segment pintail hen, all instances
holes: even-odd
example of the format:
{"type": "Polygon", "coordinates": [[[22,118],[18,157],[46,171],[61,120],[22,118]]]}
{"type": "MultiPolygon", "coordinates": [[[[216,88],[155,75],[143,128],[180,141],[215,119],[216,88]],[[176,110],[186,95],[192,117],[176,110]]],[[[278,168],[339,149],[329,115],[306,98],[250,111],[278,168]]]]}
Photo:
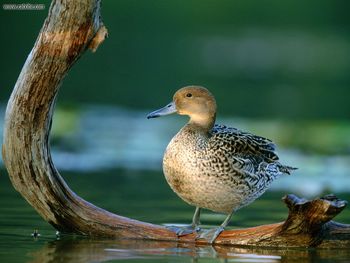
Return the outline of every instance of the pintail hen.
{"type": "MultiPolygon", "coordinates": [[[[279,162],[274,143],[268,139],[227,126],[215,124],[217,107],[214,96],[205,88],[197,86],[190,86],[179,89],[175,94],[172,102],[160,109],[149,113],[147,118],[154,118],[174,113],[190,116],[189,121],[173,138],[168,145],[164,154],[163,163],[163,169],[166,180],[174,192],[187,203],[196,207],[192,222],[191,229],[198,231],[199,227],[200,212],[202,208],[208,209],[216,212],[228,214],[226,218],[220,227],[202,233],[198,238],[205,238],[209,243],[213,243],[217,237],[229,223],[234,212],[240,208],[249,204],[262,195],[267,189],[273,180],[283,174],[288,174],[296,168],[283,165],[279,162]]],[[[189,233],[186,229],[177,230],[179,235],[189,233]]]]}

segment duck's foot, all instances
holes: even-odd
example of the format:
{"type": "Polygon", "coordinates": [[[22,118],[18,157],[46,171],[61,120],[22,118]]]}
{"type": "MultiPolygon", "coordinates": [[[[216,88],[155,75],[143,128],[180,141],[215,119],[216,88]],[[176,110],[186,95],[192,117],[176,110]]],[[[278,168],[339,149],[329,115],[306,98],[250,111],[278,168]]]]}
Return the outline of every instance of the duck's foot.
{"type": "Polygon", "coordinates": [[[203,230],[197,238],[198,239],[205,239],[209,244],[213,244],[216,239],[224,229],[225,228],[221,226],[219,227],[207,230],[203,230]]]}
{"type": "Polygon", "coordinates": [[[170,225],[171,226],[166,226],[166,228],[176,233],[177,236],[182,236],[190,234],[195,232],[199,232],[201,229],[200,227],[191,225],[184,226],[180,226],[170,225]]]}

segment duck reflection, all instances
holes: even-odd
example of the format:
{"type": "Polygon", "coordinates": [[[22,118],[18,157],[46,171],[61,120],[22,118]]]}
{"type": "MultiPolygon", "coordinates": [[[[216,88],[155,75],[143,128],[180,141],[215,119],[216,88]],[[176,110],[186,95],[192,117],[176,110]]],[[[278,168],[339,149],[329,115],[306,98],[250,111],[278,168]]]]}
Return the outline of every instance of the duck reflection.
{"type": "Polygon", "coordinates": [[[198,262],[202,260],[212,262],[262,262],[266,263],[289,262],[295,262],[299,263],[308,262],[316,262],[320,259],[324,262],[345,262],[350,256],[350,251],[346,250],[338,250],[333,254],[332,250],[312,249],[288,249],[266,248],[235,247],[229,246],[200,246],[190,243],[184,243],[153,241],[127,240],[101,240],[64,237],[61,239],[50,242],[36,252],[29,254],[32,263],[59,262],[105,262],[113,260],[135,260],[146,261],[150,260],[158,262],[167,262],[175,260],[181,262],[198,262]]]}

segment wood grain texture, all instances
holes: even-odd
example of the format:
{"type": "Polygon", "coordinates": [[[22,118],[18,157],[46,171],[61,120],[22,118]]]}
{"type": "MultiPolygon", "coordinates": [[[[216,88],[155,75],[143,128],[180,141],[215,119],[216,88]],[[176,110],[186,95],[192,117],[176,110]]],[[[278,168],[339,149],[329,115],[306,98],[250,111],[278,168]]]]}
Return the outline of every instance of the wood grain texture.
{"type": "MultiPolygon", "coordinates": [[[[100,0],[76,1],[63,1],[53,0],[46,19],[34,46],[27,59],[18,78],[7,106],[4,128],[3,149],[3,159],[13,186],[43,218],[61,232],[78,234],[97,237],[162,240],[204,244],[204,240],[197,240],[194,234],[178,237],[171,231],[164,227],[131,219],[114,214],[95,206],[76,195],[68,186],[59,174],[52,161],[50,152],[49,139],[52,115],[54,110],[56,95],[63,79],[71,67],[88,48],[95,50],[108,34],[102,23],[100,15],[100,0]]],[[[350,226],[330,221],[334,216],[342,211],[347,203],[332,196],[309,201],[290,195],[284,199],[290,211],[287,222],[244,229],[224,231],[216,240],[216,244],[291,247],[350,247],[350,226]]]]}

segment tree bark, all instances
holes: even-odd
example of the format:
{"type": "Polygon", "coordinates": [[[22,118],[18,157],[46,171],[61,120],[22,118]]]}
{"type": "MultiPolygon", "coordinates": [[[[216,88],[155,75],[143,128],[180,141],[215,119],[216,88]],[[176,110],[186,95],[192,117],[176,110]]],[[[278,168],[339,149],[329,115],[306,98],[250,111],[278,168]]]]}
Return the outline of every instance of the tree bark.
{"type": "MultiPolygon", "coordinates": [[[[51,158],[49,143],[49,135],[56,96],[61,82],[68,71],[83,53],[89,48],[95,51],[108,33],[103,25],[100,15],[100,0],[72,1],[64,1],[53,0],[46,19],[34,46],[23,67],[8,103],[4,126],[3,159],[13,186],[43,218],[61,232],[73,233],[95,237],[145,239],[205,243],[205,241],[196,239],[194,234],[179,237],[165,227],[138,221],[110,213],[82,199],[71,190],[56,170],[51,158]]],[[[316,246],[323,247],[350,247],[350,226],[329,221],[344,208],[347,203],[330,196],[312,201],[308,201],[289,195],[284,199],[290,210],[289,217],[284,223],[280,223],[239,230],[226,230],[216,240],[216,244],[235,245],[302,247],[316,246]]]]}

